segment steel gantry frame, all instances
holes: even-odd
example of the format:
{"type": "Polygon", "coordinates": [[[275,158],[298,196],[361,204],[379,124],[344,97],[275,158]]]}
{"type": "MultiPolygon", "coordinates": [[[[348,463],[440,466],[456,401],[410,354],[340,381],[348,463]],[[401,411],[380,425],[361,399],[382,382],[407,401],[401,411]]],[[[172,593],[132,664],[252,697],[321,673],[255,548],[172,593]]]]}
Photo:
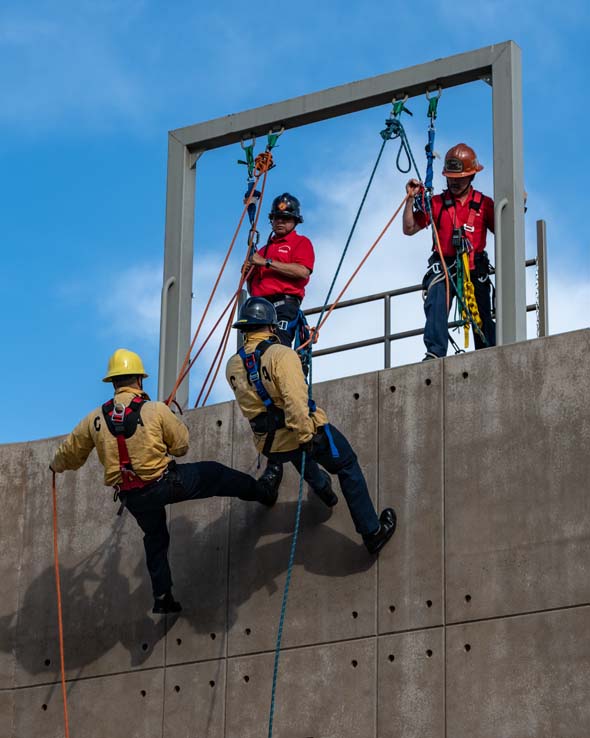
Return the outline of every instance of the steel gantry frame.
{"type": "MultiPolygon", "coordinates": [[[[270,130],[289,129],[386,104],[397,98],[422,95],[439,87],[448,88],[483,79],[492,86],[493,126],[493,161],[495,216],[495,252],[497,303],[497,340],[499,345],[526,339],[526,321],[522,110],[521,50],[514,42],[508,41],[480,49],[362,80],[175,130],[169,132],[164,269],[162,296],[158,397],[163,400],[172,389],[190,342],[195,204],[195,176],[197,160],[205,151],[240,142],[243,138],[266,135],[270,130]]],[[[182,406],[188,402],[188,380],[179,389],[177,399],[182,406]]]]}

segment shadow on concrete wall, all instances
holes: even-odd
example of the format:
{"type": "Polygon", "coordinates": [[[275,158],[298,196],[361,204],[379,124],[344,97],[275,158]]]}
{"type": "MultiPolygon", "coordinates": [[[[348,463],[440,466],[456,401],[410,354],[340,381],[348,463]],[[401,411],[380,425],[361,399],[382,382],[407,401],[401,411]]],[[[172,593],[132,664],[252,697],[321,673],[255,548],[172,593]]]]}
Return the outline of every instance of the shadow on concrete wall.
{"type": "MultiPolygon", "coordinates": [[[[121,645],[130,658],[113,657],[117,663],[103,664],[106,671],[117,671],[140,666],[147,661],[178,617],[183,618],[196,633],[211,633],[219,627],[221,610],[225,619],[227,587],[224,576],[218,573],[219,555],[214,546],[204,546],[202,541],[225,541],[227,536],[227,520],[223,516],[201,529],[185,517],[174,518],[171,527],[172,550],[182,547],[182,568],[177,561],[172,565],[177,595],[182,601],[187,587],[195,587],[197,606],[187,608],[178,616],[164,618],[151,615],[151,589],[142,551],[133,575],[142,583],[132,591],[128,577],[122,571],[122,551],[126,544],[125,525],[134,524],[127,514],[114,520],[111,537],[73,567],[60,566],[68,670],[73,679],[121,645]]],[[[237,567],[248,576],[233,576],[226,628],[230,629],[236,620],[239,607],[261,588],[277,591],[276,579],[287,569],[297,503],[278,503],[272,510],[258,509],[251,524],[241,527],[229,546],[237,550],[237,567]],[[271,542],[259,544],[263,537],[272,537],[271,542]]],[[[58,668],[57,611],[53,566],[48,566],[31,582],[21,599],[18,611],[0,619],[0,650],[6,653],[15,651],[18,665],[30,675],[47,674],[47,681],[53,681],[58,668]]],[[[301,518],[301,531],[295,563],[313,574],[329,577],[344,577],[367,570],[375,563],[363,546],[324,524],[332,513],[316,499],[303,502],[301,518]]]]}

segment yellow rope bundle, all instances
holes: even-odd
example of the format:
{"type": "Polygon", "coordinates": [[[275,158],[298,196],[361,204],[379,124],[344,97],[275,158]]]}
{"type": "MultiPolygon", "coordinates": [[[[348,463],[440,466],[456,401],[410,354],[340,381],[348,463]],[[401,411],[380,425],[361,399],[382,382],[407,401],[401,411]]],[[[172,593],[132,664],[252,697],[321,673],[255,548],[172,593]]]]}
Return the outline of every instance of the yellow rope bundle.
{"type": "MultiPolygon", "coordinates": [[[[482,326],[482,321],[475,296],[474,286],[470,278],[469,259],[469,254],[465,251],[462,255],[463,271],[463,300],[473,319],[480,329],[482,326]]],[[[467,312],[464,308],[462,311],[462,318],[465,322],[464,329],[464,334],[465,338],[464,345],[466,349],[469,345],[469,332],[470,326],[469,317],[467,312]]]]}

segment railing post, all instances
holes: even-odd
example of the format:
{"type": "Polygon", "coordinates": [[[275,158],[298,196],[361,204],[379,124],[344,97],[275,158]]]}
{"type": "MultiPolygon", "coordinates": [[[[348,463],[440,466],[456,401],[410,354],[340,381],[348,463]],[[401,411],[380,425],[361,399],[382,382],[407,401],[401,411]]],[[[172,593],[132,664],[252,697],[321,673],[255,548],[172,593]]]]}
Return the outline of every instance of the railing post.
{"type": "Polygon", "coordinates": [[[391,299],[389,295],[384,296],[384,367],[387,369],[391,367],[391,344],[389,338],[391,331],[391,316],[390,307],[391,299]]]}
{"type": "Polygon", "coordinates": [[[544,220],[538,220],[536,223],[537,245],[537,289],[538,293],[537,297],[538,311],[538,337],[547,336],[549,331],[548,320],[547,274],[547,254],[546,231],[546,224],[544,220]]]}

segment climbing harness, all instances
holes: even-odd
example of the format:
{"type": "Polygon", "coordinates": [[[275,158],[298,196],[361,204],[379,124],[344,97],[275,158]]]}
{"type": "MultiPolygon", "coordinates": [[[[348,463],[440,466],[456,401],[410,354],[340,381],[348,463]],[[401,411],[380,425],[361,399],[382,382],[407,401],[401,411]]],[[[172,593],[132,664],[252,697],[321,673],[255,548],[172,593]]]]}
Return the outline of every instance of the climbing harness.
{"type": "MultiPolygon", "coordinates": [[[[254,388],[265,407],[264,411],[253,418],[249,421],[252,431],[256,434],[267,434],[262,452],[263,456],[268,456],[272,448],[277,430],[285,427],[285,412],[274,403],[262,380],[261,359],[270,346],[277,345],[277,341],[266,339],[258,344],[253,352],[247,353],[243,345],[238,352],[247,374],[250,385],[254,388]]],[[[329,442],[332,458],[339,458],[339,453],[336,447],[329,424],[323,426],[329,442]]],[[[309,412],[313,413],[318,409],[316,404],[309,394],[308,401],[309,412]]],[[[310,355],[307,361],[311,361],[310,355]]]]}
{"type": "Polygon", "coordinates": [[[65,672],[65,660],[61,588],[58,548],[58,517],[57,502],[56,473],[52,470],[52,491],[53,513],[53,537],[54,563],[57,599],[58,623],[59,644],[60,656],[60,669],[64,717],[64,724],[65,738],[69,738],[69,721],[65,672]]]}
{"type": "Polygon", "coordinates": [[[142,406],[146,403],[146,399],[142,397],[134,397],[127,407],[122,403],[117,403],[112,399],[102,405],[102,410],[108,429],[117,440],[119,460],[119,469],[123,480],[115,488],[115,502],[120,493],[142,488],[151,483],[143,480],[133,470],[127,446],[126,440],[133,436],[139,424],[143,424],[140,415],[142,406]]]}

